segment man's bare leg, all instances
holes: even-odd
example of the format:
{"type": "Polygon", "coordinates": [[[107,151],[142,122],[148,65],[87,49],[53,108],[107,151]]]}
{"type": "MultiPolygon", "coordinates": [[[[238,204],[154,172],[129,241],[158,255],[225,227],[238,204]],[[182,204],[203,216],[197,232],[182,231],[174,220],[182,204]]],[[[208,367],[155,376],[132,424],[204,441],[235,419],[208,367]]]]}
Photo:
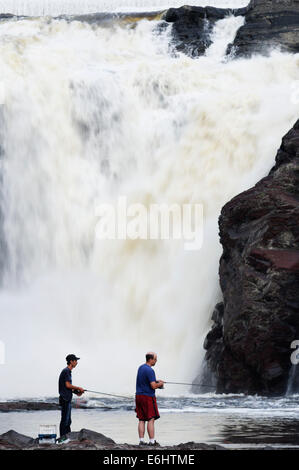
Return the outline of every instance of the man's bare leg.
{"type": "Polygon", "coordinates": [[[155,432],[154,427],[154,420],[155,422],[154,418],[148,421],[147,430],[148,434],[150,439],[154,439],[155,432]]]}
{"type": "Polygon", "coordinates": [[[138,428],[139,439],[143,439],[144,438],[145,430],[145,422],[140,420],[139,419],[138,428]]]}

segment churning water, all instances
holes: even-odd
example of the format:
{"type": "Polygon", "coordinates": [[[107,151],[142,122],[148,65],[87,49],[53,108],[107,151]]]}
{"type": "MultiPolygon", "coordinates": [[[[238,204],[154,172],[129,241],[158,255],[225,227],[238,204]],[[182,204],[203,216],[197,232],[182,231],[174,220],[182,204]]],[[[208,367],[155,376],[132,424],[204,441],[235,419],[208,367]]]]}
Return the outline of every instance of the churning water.
{"type": "MultiPolygon", "coordinates": [[[[213,33],[213,43],[204,57],[193,59],[173,51],[170,25],[164,28],[162,19],[132,21],[116,20],[92,23],[47,17],[5,20],[0,22],[0,65],[3,102],[0,108],[1,182],[1,260],[2,286],[0,294],[1,340],[5,346],[5,365],[0,365],[1,397],[49,395],[56,394],[57,376],[68,353],[73,352],[82,358],[73,377],[74,383],[95,390],[134,393],[136,367],[142,363],[147,350],[158,351],[157,376],[166,380],[191,381],[197,373],[204,353],[202,346],[214,305],[221,299],[218,281],[219,246],[217,221],[222,206],[232,197],[253,185],[270,170],[282,137],[296,121],[298,112],[293,85],[299,81],[299,56],[273,51],[270,57],[254,57],[249,60],[228,60],[224,58],[226,46],[234,37],[244,19],[229,17],[217,23],[213,33]],[[99,240],[95,238],[96,224],[95,205],[99,202],[114,204],[119,196],[146,206],[152,203],[202,203],[204,210],[204,237],[202,250],[187,252],[182,240],[99,240]]],[[[0,2],[0,10],[21,14],[54,15],[105,10],[108,2],[8,1],[0,2]]],[[[140,6],[150,11],[168,2],[109,2],[111,9],[140,6]]],[[[242,6],[241,2],[223,1],[221,5],[242,6]]]]}
{"type": "MultiPolygon", "coordinates": [[[[183,4],[181,0],[0,0],[0,10],[1,12],[33,16],[50,15],[52,16],[64,14],[80,14],[84,13],[132,11],[149,11],[162,10],[171,7],[179,7],[183,4]]],[[[191,5],[223,7],[236,8],[245,6],[250,2],[247,0],[193,0],[191,5]]]]}

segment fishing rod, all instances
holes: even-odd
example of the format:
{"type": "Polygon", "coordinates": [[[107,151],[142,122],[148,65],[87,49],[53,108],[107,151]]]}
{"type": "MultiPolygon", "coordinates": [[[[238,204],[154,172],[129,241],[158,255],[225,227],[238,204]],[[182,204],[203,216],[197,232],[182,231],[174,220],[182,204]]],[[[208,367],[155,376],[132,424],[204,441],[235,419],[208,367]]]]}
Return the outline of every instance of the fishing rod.
{"type": "MultiPolygon", "coordinates": [[[[124,396],[119,395],[111,394],[98,391],[88,390],[89,389],[84,389],[84,392],[88,392],[102,395],[115,397],[118,398],[127,399],[131,400],[133,398],[124,396]]],[[[209,388],[214,390],[216,388],[214,387],[203,384],[182,383],[180,382],[170,382],[166,381],[163,383],[168,384],[180,385],[191,386],[197,386],[209,388]]]]}
{"type": "Polygon", "coordinates": [[[132,399],[131,397],[127,397],[119,395],[112,394],[96,391],[84,389],[84,392],[88,392],[98,394],[109,396],[120,398],[129,399],[131,400],[132,399]]]}

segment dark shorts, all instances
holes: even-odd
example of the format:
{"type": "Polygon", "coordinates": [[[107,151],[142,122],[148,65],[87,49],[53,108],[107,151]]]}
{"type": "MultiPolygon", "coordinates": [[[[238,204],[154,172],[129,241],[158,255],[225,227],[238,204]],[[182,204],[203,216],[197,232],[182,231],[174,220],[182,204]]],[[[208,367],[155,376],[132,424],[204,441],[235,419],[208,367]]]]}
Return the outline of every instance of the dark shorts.
{"type": "Polygon", "coordinates": [[[137,418],[141,421],[148,421],[151,419],[159,419],[160,416],[158,410],[156,399],[156,397],[152,397],[143,395],[136,395],[135,400],[136,398],[136,406],[135,411],[137,415],[137,418]]]}

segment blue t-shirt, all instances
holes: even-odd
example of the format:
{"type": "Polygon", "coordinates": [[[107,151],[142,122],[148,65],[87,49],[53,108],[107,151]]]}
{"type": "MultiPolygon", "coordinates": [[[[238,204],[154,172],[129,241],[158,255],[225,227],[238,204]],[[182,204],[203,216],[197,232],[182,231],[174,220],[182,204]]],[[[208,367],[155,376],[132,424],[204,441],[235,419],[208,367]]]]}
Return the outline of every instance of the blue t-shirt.
{"type": "Polygon", "coordinates": [[[156,396],[155,395],[155,390],[151,387],[150,383],[152,382],[156,382],[156,378],[154,370],[148,365],[144,364],[139,367],[137,374],[136,385],[136,395],[156,396]]]}
{"type": "Polygon", "coordinates": [[[67,380],[68,382],[72,383],[72,379],[71,370],[67,367],[62,370],[62,371],[59,377],[59,394],[63,399],[67,401],[71,401],[72,399],[72,390],[67,388],[65,384],[67,380]]]}

